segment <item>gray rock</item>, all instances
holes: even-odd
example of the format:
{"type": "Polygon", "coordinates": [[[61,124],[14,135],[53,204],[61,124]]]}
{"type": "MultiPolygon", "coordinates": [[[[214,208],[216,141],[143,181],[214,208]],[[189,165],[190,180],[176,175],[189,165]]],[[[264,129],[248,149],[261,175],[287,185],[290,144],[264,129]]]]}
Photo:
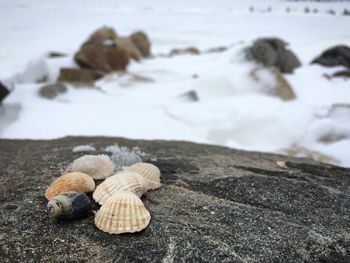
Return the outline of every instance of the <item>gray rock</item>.
{"type": "Polygon", "coordinates": [[[2,101],[10,92],[9,89],[0,81],[0,105],[2,101]]]}
{"type": "Polygon", "coordinates": [[[241,151],[221,147],[170,141],[135,141],[118,138],[94,137],[69,137],[51,141],[13,140],[0,140],[0,169],[2,173],[0,179],[0,243],[1,262],[84,262],[93,260],[97,262],[292,262],[350,262],[350,170],[335,166],[322,164],[306,159],[300,159],[270,154],[241,151]],[[43,192],[53,179],[57,177],[66,166],[80,154],[71,151],[73,145],[93,144],[99,149],[117,143],[129,147],[138,146],[149,154],[148,158],[162,170],[162,188],[147,193],[142,199],[152,218],[149,226],[140,233],[112,235],[99,231],[94,225],[93,216],[70,222],[56,222],[48,217],[45,210],[46,204],[43,192]],[[286,161],[283,167],[277,165],[276,161],[286,161]]]}
{"type": "Polygon", "coordinates": [[[330,67],[335,66],[344,66],[350,68],[350,47],[343,45],[339,45],[328,49],[325,51],[311,62],[313,64],[321,64],[321,65],[330,67]]]}
{"type": "Polygon", "coordinates": [[[67,92],[67,87],[63,84],[59,82],[58,83],[47,85],[44,86],[39,89],[39,95],[44,98],[49,99],[53,99],[59,95],[64,93],[67,92]]]}
{"type": "Polygon", "coordinates": [[[247,53],[248,57],[257,61],[265,66],[274,66],[278,68],[281,72],[286,73],[292,73],[295,69],[301,65],[299,60],[294,53],[290,50],[286,48],[287,44],[286,42],[280,39],[276,38],[261,38],[254,41],[253,45],[247,49],[247,53]]]}

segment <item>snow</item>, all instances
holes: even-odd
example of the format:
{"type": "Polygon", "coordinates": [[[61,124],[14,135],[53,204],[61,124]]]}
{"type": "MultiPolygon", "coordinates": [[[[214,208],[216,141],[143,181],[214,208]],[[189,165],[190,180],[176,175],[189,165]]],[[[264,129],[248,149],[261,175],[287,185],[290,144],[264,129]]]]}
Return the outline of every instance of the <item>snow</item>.
{"type": "MultiPolygon", "coordinates": [[[[332,111],[332,104],[350,104],[350,82],[341,78],[329,80],[323,76],[345,68],[328,68],[308,63],[325,49],[337,44],[350,45],[350,17],[340,15],[344,8],[349,8],[349,2],[292,2],[279,0],[217,1],[180,0],[176,1],[111,1],[84,0],[68,1],[41,0],[31,1],[18,0],[0,2],[0,28],[3,36],[0,45],[0,80],[11,86],[13,90],[0,107],[0,138],[11,138],[50,139],[70,135],[89,135],[117,136],[139,139],[155,139],[182,140],[221,145],[243,149],[281,153],[283,149],[296,146],[303,147],[329,155],[338,160],[340,165],[350,166],[350,107],[339,107],[332,111]],[[104,25],[113,26],[120,35],[127,35],[137,30],[143,30],[151,37],[153,58],[131,63],[125,76],[111,74],[98,81],[95,89],[68,87],[68,92],[50,100],[39,97],[37,90],[46,83],[54,83],[61,67],[78,67],[73,60],[74,53],[93,30],[104,25]],[[277,36],[289,42],[291,50],[296,53],[302,64],[294,73],[285,75],[297,96],[296,100],[287,102],[270,95],[265,88],[275,82],[266,71],[259,71],[259,83],[251,77],[250,72],[259,65],[246,60],[243,51],[254,39],[265,36],[277,36]],[[229,48],[224,52],[167,57],[161,56],[174,48],[185,48],[193,45],[202,51],[221,46],[229,48]],[[47,54],[51,51],[59,51],[70,55],[66,57],[48,59],[47,54]],[[195,91],[200,101],[186,100],[181,96],[190,91],[195,91]],[[333,133],[339,140],[325,142],[320,138],[333,133]],[[318,13],[305,13],[305,7],[317,8],[318,13]],[[135,81],[135,74],[148,79],[135,81]],[[328,9],[335,9],[336,15],[327,14],[328,9]],[[248,10],[254,6],[254,13],[248,10]]],[[[113,153],[127,151],[115,144],[105,151],[113,153]]]]}
{"type": "Polygon", "coordinates": [[[75,146],[72,150],[74,152],[87,152],[96,151],[95,147],[94,147],[90,145],[77,145],[79,146],[75,146]]]}

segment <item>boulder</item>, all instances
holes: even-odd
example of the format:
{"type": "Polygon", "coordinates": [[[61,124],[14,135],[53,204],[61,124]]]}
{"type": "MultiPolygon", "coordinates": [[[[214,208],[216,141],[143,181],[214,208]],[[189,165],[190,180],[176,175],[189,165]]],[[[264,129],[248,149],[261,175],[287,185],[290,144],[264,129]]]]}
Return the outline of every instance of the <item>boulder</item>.
{"type": "Polygon", "coordinates": [[[59,74],[58,81],[63,82],[77,83],[86,84],[92,84],[103,76],[102,74],[96,71],[88,69],[67,68],[61,68],[59,74]]]}
{"type": "Polygon", "coordinates": [[[200,54],[200,51],[195,47],[189,47],[185,48],[175,48],[171,50],[169,55],[171,56],[178,55],[182,55],[189,54],[196,55],[200,54]]]}
{"type": "MultiPolygon", "coordinates": [[[[236,150],[222,147],[171,141],[147,141],[100,137],[69,137],[55,140],[0,140],[0,193],[1,210],[0,217],[1,262],[89,262],[93,259],[97,262],[350,262],[350,169],[320,163],[307,159],[294,158],[271,154],[236,150]],[[76,158],[83,154],[72,152],[75,145],[94,145],[98,150],[116,144],[130,148],[138,146],[143,153],[143,160],[157,165],[161,171],[162,188],[148,192],[141,198],[152,217],[148,227],[141,232],[132,234],[112,235],[102,232],[94,226],[94,215],[74,221],[56,221],[47,217],[44,193],[49,184],[76,158]]],[[[94,203],[94,210],[100,207],[94,203]]]]}
{"type": "Polygon", "coordinates": [[[261,83],[262,83],[264,91],[269,94],[280,98],[285,101],[292,100],[296,98],[296,96],[291,86],[287,80],[285,79],[283,75],[278,68],[277,68],[273,66],[270,67],[254,69],[251,73],[251,76],[257,81],[261,83]],[[271,75],[274,81],[273,82],[267,81],[265,81],[262,77],[262,73],[267,73],[271,75]]]}
{"type": "Polygon", "coordinates": [[[280,39],[276,38],[261,38],[254,41],[253,45],[246,50],[247,52],[248,58],[253,59],[265,66],[274,66],[284,73],[292,73],[295,69],[301,65],[299,60],[295,54],[290,50],[286,48],[287,44],[286,42],[280,39]]]}
{"type": "Polygon", "coordinates": [[[39,95],[44,98],[49,99],[53,99],[59,95],[64,93],[67,92],[67,87],[62,83],[56,83],[54,84],[45,85],[39,89],[39,95]]]}
{"type": "Polygon", "coordinates": [[[338,66],[344,66],[350,68],[350,47],[343,45],[337,45],[326,50],[320,55],[310,62],[313,64],[318,64],[329,67],[338,66]]]}
{"type": "Polygon", "coordinates": [[[90,42],[102,42],[108,39],[112,39],[113,40],[119,37],[113,28],[104,26],[104,27],[99,28],[93,32],[90,36],[88,40],[90,42]]]}
{"type": "Polygon", "coordinates": [[[130,38],[134,43],[139,50],[142,56],[146,58],[151,56],[151,43],[148,37],[145,33],[141,31],[137,31],[130,35],[130,38]]]}
{"type": "Polygon", "coordinates": [[[116,46],[120,47],[126,50],[126,51],[132,59],[139,60],[143,57],[143,56],[139,50],[131,39],[132,38],[124,37],[120,37],[116,39],[115,38],[115,42],[116,46]]]}
{"type": "Polygon", "coordinates": [[[10,92],[8,88],[0,81],[0,105],[1,103],[4,99],[10,92]]]}
{"type": "Polygon", "coordinates": [[[124,49],[117,46],[114,43],[106,42],[101,43],[97,42],[86,42],[81,48],[75,55],[74,59],[82,68],[86,68],[106,72],[125,71],[127,66],[129,62],[129,56],[128,52],[124,49]]]}

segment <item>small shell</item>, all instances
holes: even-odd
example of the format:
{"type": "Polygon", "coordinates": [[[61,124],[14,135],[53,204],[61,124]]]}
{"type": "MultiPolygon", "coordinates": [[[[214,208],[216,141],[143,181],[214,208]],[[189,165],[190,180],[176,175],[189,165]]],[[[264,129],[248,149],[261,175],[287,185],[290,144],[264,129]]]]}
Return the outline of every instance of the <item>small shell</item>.
{"type": "Polygon", "coordinates": [[[116,153],[111,156],[111,159],[114,163],[116,168],[116,171],[121,171],[126,167],[127,167],[136,163],[142,163],[142,160],[140,156],[135,153],[131,152],[119,152],[121,153],[116,153]]]}
{"type": "Polygon", "coordinates": [[[53,198],[48,202],[47,206],[47,210],[49,217],[59,219],[71,219],[80,218],[85,216],[92,212],[92,206],[90,200],[86,194],[77,192],[66,192],[58,195],[53,198]]]}
{"type": "Polygon", "coordinates": [[[160,188],[161,187],[160,180],[160,170],[155,165],[148,163],[139,163],[132,165],[125,169],[124,171],[140,173],[146,180],[147,184],[147,190],[160,188]]]}
{"type": "Polygon", "coordinates": [[[105,203],[101,206],[100,210],[96,213],[95,220],[95,225],[101,230],[108,233],[113,234],[117,234],[130,232],[131,233],[140,231],[147,227],[149,223],[151,218],[150,214],[141,201],[134,193],[124,191],[116,193],[111,197],[107,199],[105,203]]]}
{"type": "Polygon", "coordinates": [[[45,195],[46,199],[50,200],[54,197],[61,193],[71,191],[82,192],[86,193],[94,191],[95,187],[95,184],[93,179],[88,175],[83,173],[77,172],[72,172],[61,176],[54,180],[48,188],[45,193],[45,195]]]}
{"type": "Polygon", "coordinates": [[[93,194],[93,199],[101,205],[103,205],[106,200],[110,197],[117,192],[122,191],[128,191],[133,193],[140,197],[147,191],[146,186],[146,182],[143,176],[137,173],[131,172],[123,172],[116,175],[112,176],[108,178],[103,182],[99,185],[97,187],[93,194]]]}
{"type": "Polygon", "coordinates": [[[76,172],[81,172],[85,173],[89,175],[94,179],[105,179],[110,176],[114,173],[114,165],[113,163],[107,155],[85,155],[75,160],[74,161],[71,165],[70,170],[76,172]]]}

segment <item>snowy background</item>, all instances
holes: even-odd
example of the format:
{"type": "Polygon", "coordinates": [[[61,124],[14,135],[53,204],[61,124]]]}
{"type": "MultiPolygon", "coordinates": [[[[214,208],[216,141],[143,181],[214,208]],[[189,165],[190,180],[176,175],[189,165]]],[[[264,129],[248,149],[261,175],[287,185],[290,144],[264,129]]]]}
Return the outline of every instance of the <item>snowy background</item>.
{"type": "MultiPolygon", "coordinates": [[[[350,81],[341,78],[329,80],[323,76],[341,69],[310,65],[310,61],[326,49],[337,44],[350,45],[350,16],[341,15],[345,7],[350,8],[350,1],[315,2],[271,0],[225,1],[184,0],[176,1],[130,1],[56,0],[10,1],[0,0],[0,80],[13,83],[13,90],[0,107],[0,138],[13,138],[49,139],[71,135],[100,135],[144,139],[182,140],[221,145],[242,149],[282,153],[294,148],[300,148],[330,157],[332,163],[350,167],[350,108],[345,107],[335,111],[331,110],[334,103],[350,104],[350,81]],[[37,92],[43,84],[36,81],[46,76],[48,84],[54,82],[61,67],[76,67],[73,58],[74,54],[93,31],[104,25],[113,26],[120,35],[128,35],[137,29],[146,32],[152,43],[153,58],[130,63],[127,75],[111,74],[96,82],[99,89],[71,89],[53,100],[42,99],[37,92]],[[298,57],[303,65],[293,73],[285,75],[297,96],[296,100],[287,102],[266,93],[263,84],[252,79],[249,74],[256,64],[246,60],[243,50],[258,37],[279,37],[290,43],[289,47],[298,57]],[[168,57],[159,56],[175,48],[185,48],[193,45],[202,51],[221,46],[229,48],[224,52],[168,57]],[[67,52],[69,57],[50,59],[46,56],[49,51],[67,52]],[[153,82],[136,82],[129,75],[136,74],[149,78],[153,82]],[[193,102],[184,95],[191,90],[198,94],[199,101],[193,102]],[[326,143],[319,139],[330,134],[341,139],[326,143]],[[304,12],[306,7],[316,11],[304,12]],[[334,11],[333,15],[329,13],[330,8],[334,11]]],[[[267,75],[262,82],[271,81],[267,75]]]]}

